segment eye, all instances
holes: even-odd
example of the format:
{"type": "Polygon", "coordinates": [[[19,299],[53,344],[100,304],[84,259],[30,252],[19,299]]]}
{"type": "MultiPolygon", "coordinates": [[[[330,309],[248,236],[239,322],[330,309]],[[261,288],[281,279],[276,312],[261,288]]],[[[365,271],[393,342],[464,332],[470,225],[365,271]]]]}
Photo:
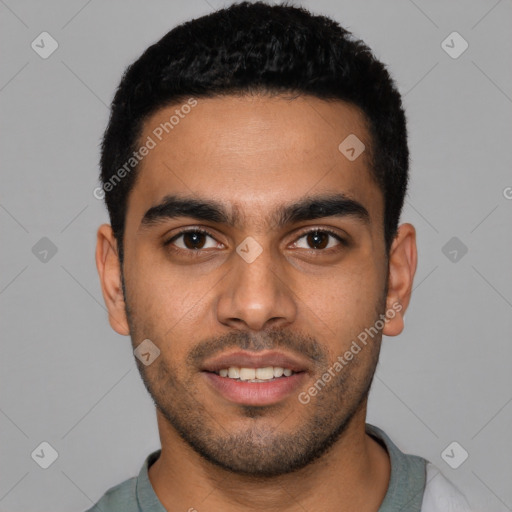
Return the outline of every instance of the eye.
{"type": "Polygon", "coordinates": [[[315,229],[307,232],[300,236],[298,240],[294,243],[294,247],[306,249],[321,250],[330,249],[339,245],[347,246],[347,242],[336,233],[323,229],[315,229]],[[301,244],[300,240],[303,240],[302,245],[301,244]]]}
{"type": "Polygon", "coordinates": [[[211,234],[206,231],[197,229],[183,231],[174,236],[163,245],[173,245],[178,248],[183,250],[196,251],[217,247],[221,244],[214,239],[211,234]],[[212,241],[208,241],[209,238],[212,241]]]}

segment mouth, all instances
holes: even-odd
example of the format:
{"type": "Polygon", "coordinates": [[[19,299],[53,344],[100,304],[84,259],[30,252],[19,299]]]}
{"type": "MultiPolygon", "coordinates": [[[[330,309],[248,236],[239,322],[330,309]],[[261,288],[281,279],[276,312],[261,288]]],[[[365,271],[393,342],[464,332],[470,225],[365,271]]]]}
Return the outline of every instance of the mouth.
{"type": "Polygon", "coordinates": [[[201,370],[210,388],[224,399],[237,404],[260,406],[275,404],[287,398],[301,386],[308,373],[308,367],[306,363],[293,356],[282,353],[270,352],[259,354],[239,351],[231,354],[220,356],[206,363],[201,370]]]}

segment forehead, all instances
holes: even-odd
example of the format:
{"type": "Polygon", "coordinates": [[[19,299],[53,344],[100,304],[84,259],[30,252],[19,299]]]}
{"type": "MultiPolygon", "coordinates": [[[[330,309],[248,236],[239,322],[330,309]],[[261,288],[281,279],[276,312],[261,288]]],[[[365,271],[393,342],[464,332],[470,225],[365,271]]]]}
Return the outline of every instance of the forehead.
{"type": "Polygon", "coordinates": [[[370,140],[363,115],[355,106],[339,101],[327,101],[304,95],[293,99],[264,96],[227,96],[189,101],[162,108],[145,121],[139,143],[151,148],[139,163],[137,180],[129,198],[127,225],[141,219],[147,209],[161,201],[166,195],[175,194],[215,200],[225,204],[227,210],[240,213],[249,222],[259,223],[272,206],[322,193],[342,193],[364,204],[372,217],[382,216],[383,198],[369,171],[369,154],[370,140]],[[367,148],[355,160],[350,149],[361,150],[363,144],[367,148]]]}

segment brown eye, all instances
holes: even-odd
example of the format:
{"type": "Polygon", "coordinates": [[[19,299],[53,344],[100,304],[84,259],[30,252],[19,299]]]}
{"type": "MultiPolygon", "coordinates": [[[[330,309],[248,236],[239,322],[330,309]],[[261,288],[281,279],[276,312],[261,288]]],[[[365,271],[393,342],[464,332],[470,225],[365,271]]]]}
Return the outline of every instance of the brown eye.
{"type": "Polygon", "coordinates": [[[312,248],[317,249],[323,249],[327,246],[329,241],[330,235],[324,232],[318,231],[314,231],[307,234],[306,238],[307,242],[312,248]]]}
{"type": "Polygon", "coordinates": [[[184,234],[183,235],[183,243],[187,249],[202,249],[205,243],[206,237],[204,233],[196,232],[189,232],[184,234]]]}
{"type": "Polygon", "coordinates": [[[317,250],[320,251],[326,249],[330,249],[340,245],[344,246],[348,244],[340,236],[333,232],[327,230],[315,229],[303,234],[294,245],[298,248],[317,250]]]}
{"type": "Polygon", "coordinates": [[[165,245],[172,245],[184,251],[197,251],[205,249],[216,248],[220,245],[208,232],[199,230],[194,230],[182,231],[165,243],[165,245]]]}

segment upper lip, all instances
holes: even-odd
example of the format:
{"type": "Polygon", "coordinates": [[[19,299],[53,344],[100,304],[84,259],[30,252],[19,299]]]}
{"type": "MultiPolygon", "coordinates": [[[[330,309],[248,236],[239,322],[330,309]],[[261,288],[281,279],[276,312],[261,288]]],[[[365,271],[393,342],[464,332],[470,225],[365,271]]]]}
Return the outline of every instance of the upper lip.
{"type": "Polygon", "coordinates": [[[269,366],[287,368],[295,372],[299,372],[306,371],[308,366],[301,358],[281,352],[275,351],[256,352],[241,351],[237,351],[227,354],[220,354],[205,362],[201,369],[204,371],[214,372],[231,367],[256,368],[271,367],[269,366]]]}

